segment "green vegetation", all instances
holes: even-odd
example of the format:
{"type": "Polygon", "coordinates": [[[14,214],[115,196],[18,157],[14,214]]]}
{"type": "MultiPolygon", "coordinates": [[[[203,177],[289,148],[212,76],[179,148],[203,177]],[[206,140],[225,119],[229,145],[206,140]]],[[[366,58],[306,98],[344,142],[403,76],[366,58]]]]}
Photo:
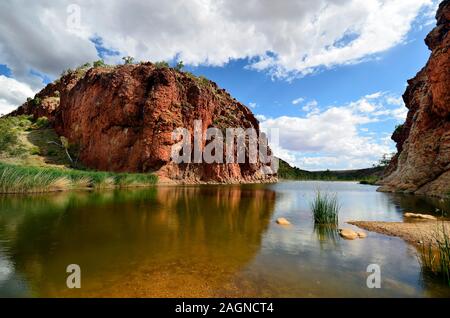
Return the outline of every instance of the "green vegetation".
{"type": "Polygon", "coordinates": [[[122,61],[123,60],[125,65],[132,64],[133,64],[134,60],[134,57],[128,56],[124,57],[122,57],[122,61]]]}
{"type": "Polygon", "coordinates": [[[65,70],[61,73],[60,77],[63,77],[68,75],[74,72],[74,70],[70,68],[69,68],[65,70]]]}
{"type": "Polygon", "coordinates": [[[338,217],[340,206],[336,194],[331,195],[327,193],[323,194],[319,191],[317,191],[314,199],[311,205],[311,209],[313,213],[315,224],[324,224],[337,225],[338,221],[338,217]]]}
{"type": "Polygon", "coordinates": [[[384,167],[375,167],[366,169],[352,170],[332,171],[328,170],[324,171],[315,171],[313,172],[304,170],[291,166],[286,162],[280,159],[278,173],[279,178],[287,180],[312,180],[335,181],[359,181],[364,184],[375,184],[383,173],[384,167]]]}
{"type": "Polygon", "coordinates": [[[91,188],[97,189],[121,187],[127,187],[146,186],[156,184],[158,178],[153,174],[139,174],[117,173],[90,171],[85,171],[69,169],[50,168],[17,166],[8,164],[0,163],[0,193],[35,193],[76,189],[91,188]]]}
{"type": "Polygon", "coordinates": [[[155,62],[154,64],[157,69],[165,68],[169,68],[170,67],[168,62],[164,61],[158,61],[160,62],[155,62]]]}
{"type": "Polygon", "coordinates": [[[156,184],[157,176],[150,174],[135,174],[88,171],[72,168],[81,168],[77,162],[79,150],[77,146],[70,144],[66,138],[58,136],[50,126],[49,120],[45,117],[39,118],[35,122],[31,116],[0,117],[0,193],[33,193],[86,188],[105,188],[146,186],[156,184]]]}
{"type": "Polygon", "coordinates": [[[450,236],[447,232],[443,222],[442,226],[436,231],[435,238],[435,246],[431,243],[428,245],[422,244],[421,256],[419,260],[421,264],[422,270],[424,273],[435,277],[441,280],[450,286],[450,236]]]}
{"type": "Polygon", "coordinates": [[[107,66],[104,61],[105,60],[101,59],[99,60],[98,60],[94,62],[93,61],[93,66],[94,68],[99,67],[105,67],[107,66]]]}
{"type": "Polygon", "coordinates": [[[396,125],[395,127],[394,134],[399,134],[403,129],[404,128],[404,124],[399,124],[401,125],[396,125]]]}
{"type": "Polygon", "coordinates": [[[38,129],[48,128],[50,125],[50,123],[47,117],[43,116],[44,117],[41,117],[36,120],[35,127],[38,129]]]}
{"type": "Polygon", "coordinates": [[[29,97],[28,99],[27,97],[27,102],[32,104],[32,105],[36,107],[41,105],[41,101],[42,102],[40,98],[38,97],[33,98],[29,97]]]}
{"type": "Polygon", "coordinates": [[[21,155],[26,151],[24,147],[20,144],[19,139],[20,133],[24,131],[30,127],[32,123],[30,117],[26,116],[19,116],[15,117],[4,117],[0,118],[0,156],[17,156],[21,155]]]}
{"type": "Polygon", "coordinates": [[[380,160],[379,159],[378,163],[373,165],[373,167],[378,167],[385,168],[389,165],[392,160],[392,159],[395,155],[395,153],[390,153],[392,154],[384,154],[380,160]]]}
{"type": "Polygon", "coordinates": [[[175,69],[178,71],[182,71],[184,67],[184,65],[183,61],[180,61],[176,64],[175,69]]]}
{"type": "Polygon", "coordinates": [[[369,176],[365,178],[359,181],[361,182],[358,183],[365,185],[377,185],[375,184],[379,181],[379,177],[377,176],[369,176]]]}

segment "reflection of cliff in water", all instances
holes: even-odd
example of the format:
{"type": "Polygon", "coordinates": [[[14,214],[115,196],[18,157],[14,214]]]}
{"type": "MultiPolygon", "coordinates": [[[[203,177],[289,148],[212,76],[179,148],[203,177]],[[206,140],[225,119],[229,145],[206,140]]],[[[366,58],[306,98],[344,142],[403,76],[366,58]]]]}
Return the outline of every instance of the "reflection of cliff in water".
{"type": "Polygon", "coordinates": [[[426,214],[433,214],[437,216],[441,216],[443,215],[449,217],[450,215],[450,201],[437,198],[433,197],[426,196],[398,194],[389,194],[390,201],[399,208],[401,207],[405,212],[421,213],[426,214]]]}
{"type": "Polygon", "coordinates": [[[275,202],[275,192],[265,189],[247,189],[237,186],[201,187],[171,187],[132,191],[119,191],[100,193],[71,193],[52,196],[0,197],[0,238],[7,257],[15,264],[15,270],[25,277],[30,288],[38,295],[56,296],[65,289],[66,266],[73,263],[81,265],[83,277],[83,291],[106,288],[111,280],[120,285],[120,280],[124,280],[144,266],[148,274],[174,266],[181,270],[207,264],[222,272],[234,272],[249,262],[259,250],[262,236],[268,225],[275,202]]]}

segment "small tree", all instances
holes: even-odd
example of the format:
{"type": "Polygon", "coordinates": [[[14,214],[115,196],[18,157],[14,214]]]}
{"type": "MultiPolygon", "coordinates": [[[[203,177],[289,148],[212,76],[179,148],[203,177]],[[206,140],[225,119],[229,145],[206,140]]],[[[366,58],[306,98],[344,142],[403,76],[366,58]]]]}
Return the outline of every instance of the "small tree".
{"type": "Polygon", "coordinates": [[[133,64],[134,60],[134,58],[130,56],[125,56],[127,57],[123,57],[122,60],[124,60],[124,64],[126,65],[129,64],[133,64]]]}
{"type": "Polygon", "coordinates": [[[67,138],[63,136],[60,137],[61,145],[64,149],[69,159],[72,164],[74,163],[72,157],[70,156],[69,149],[69,142],[67,138]]]}
{"type": "Polygon", "coordinates": [[[176,65],[175,68],[176,70],[180,71],[184,68],[184,64],[183,61],[180,60],[176,65]]]}
{"type": "Polygon", "coordinates": [[[106,65],[103,59],[99,59],[101,60],[98,60],[94,62],[93,61],[93,66],[94,68],[99,67],[105,67],[106,65]]]}

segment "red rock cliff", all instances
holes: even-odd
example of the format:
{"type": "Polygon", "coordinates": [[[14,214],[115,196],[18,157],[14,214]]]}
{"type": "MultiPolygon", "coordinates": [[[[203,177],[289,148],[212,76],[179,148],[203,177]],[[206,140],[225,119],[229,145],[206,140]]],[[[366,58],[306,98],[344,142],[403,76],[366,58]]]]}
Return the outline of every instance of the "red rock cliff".
{"type": "Polygon", "coordinates": [[[392,138],[397,144],[398,152],[387,171],[387,175],[381,183],[380,191],[399,192],[404,192],[437,196],[446,196],[450,194],[450,32],[450,0],[445,0],[440,5],[436,16],[437,20],[437,25],[428,35],[425,41],[431,51],[431,55],[425,67],[412,79],[408,81],[408,86],[403,96],[404,101],[409,111],[405,123],[394,132],[392,138]]]}
{"type": "Polygon", "coordinates": [[[158,67],[151,63],[142,63],[137,65],[126,65],[114,67],[98,67],[71,73],[44,88],[38,95],[40,103],[29,101],[20,107],[14,114],[32,114],[36,117],[45,116],[49,117],[58,133],[68,138],[70,142],[80,147],[80,161],[87,167],[100,170],[124,172],[155,172],[163,179],[177,180],[188,183],[205,182],[213,182],[228,183],[276,181],[276,175],[262,173],[262,168],[267,169],[261,162],[240,164],[176,164],[171,161],[172,137],[173,130],[183,126],[193,132],[194,120],[202,120],[204,133],[208,127],[226,128],[230,127],[255,128],[259,135],[259,123],[248,108],[237,101],[214,83],[204,78],[198,78],[189,73],[181,72],[165,67],[158,67]]]}

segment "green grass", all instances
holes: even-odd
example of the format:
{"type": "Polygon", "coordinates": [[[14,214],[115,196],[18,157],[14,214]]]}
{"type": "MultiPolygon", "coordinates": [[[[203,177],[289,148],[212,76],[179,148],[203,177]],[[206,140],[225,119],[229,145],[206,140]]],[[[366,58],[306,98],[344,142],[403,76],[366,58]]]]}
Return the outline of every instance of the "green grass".
{"type": "Polygon", "coordinates": [[[0,117],[0,156],[18,156],[22,154],[26,151],[19,141],[19,137],[21,133],[30,128],[32,124],[31,118],[28,116],[18,116],[14,117],[0,117]]]}
{"type": "Polygon", "coordinates": [[[379,181],[379,178],[375,176],[369,176],[371,177],[367,177],[359,181],[360,184],[367,185],[376,185],[376,182],[379,181]]]}
{"type": "Polygon", "coordinates": [[[74,189],[90,188],[101,189],[107,188],[126,187],[147,186],[156,184],[158,178],[153,174],[139,174],[86,171],[70,169],[48,168],[37,167],[17,166],[9,164],[0,163],[0,193],[38,193],[56,191],[62,191],[74,189]]]}
{"type": "Polygon", "coordinates": [[[419,260],[421,264],[422,270],[424,273],[435,277],[441,280],[449,286],[450,286],[450,237],[445,228],[443,223],[442,226],[436,231],[435,238],[435,244],[422,245],[421,256],[419,260]]]}
{"type": "Polygon", "coordinates": [[[338,217],[340,206],[336,194],[330,194],[326,193],[324,194],[317,190],[314,200],[311,204],[311,209],[313,213],[315,224],[332,224],[337,225],[338,221],[338,217]]]}

